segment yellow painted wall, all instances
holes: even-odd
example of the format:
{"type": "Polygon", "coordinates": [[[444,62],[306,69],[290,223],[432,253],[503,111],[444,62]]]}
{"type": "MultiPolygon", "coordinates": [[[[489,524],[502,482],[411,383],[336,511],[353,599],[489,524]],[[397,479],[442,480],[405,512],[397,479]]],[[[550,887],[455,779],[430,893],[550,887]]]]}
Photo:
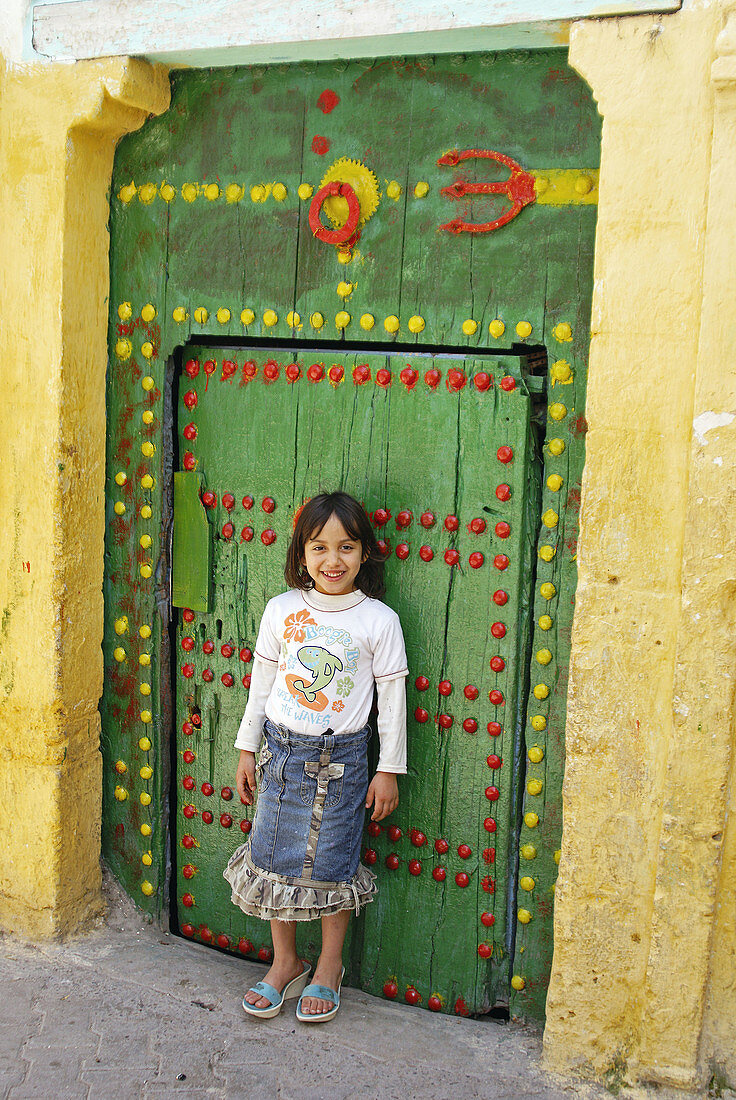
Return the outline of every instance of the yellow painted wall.
{"type": "Polygon", "coordinates": [[[108,190],[115,144],[120,135],[141,125],[149,111],[166,109],[169,87],[164,73],[142,62],[113,60],[67,65],[27,66],[0,70],[0,296],[2,307],[0,395],[4,424],[0,446],[0,513],[5,521],[0,546],[0,852],[0,927],[34,937],[69,932],[101,910],[99,855],[101,791],[98,702],[102,685],[102,597],[106,331],[108,274],[108,190]]]}

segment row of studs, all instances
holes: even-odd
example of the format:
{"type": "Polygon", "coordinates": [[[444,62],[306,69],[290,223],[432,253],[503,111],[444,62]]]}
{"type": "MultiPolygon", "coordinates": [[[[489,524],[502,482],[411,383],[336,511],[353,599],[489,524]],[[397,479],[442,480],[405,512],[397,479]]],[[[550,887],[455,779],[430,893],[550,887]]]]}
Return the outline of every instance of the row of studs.
{"type": "MultiPolygon", "coordinates": [[[[181,185],[178,191],[174,185],[165,180],[158,185],[150,182],[138,185],[132,181],[118,189],[117,198],[127,207],[136,197],[143,205],[151,205],[158,196],[168,205],[180,194],[186,203],[193,204],[200,196],[209,202],[215,202],[222,198],[229,204],[236,204],[242,201],[246,194],[246,185],[234,181],[222,187],[218,182],[203,183],[188,181],[181,185]]],[[[290,193],[289,187],[282,181],[252,184],[247,190],[251,202],[256,205],[265,203],[269,197],[279,203],[285,202],[290,193]]],[[[392,180],[387,183],[384,195],[396,203],[405,190],[397,180],[392,180]]],[[[310,200],[314,194],[314,186],[304,181],[296,187],[296,194],[301,201],[310,200]]],[[[415,198],[424,199],[431,192],[428,181],[419,180],[411,190],[415,198]]]]}

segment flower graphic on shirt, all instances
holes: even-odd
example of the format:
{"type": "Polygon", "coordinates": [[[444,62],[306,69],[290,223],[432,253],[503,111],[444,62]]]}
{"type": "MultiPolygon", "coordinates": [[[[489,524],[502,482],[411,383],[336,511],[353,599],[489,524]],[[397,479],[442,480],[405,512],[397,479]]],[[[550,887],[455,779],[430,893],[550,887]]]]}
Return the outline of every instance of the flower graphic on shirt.
{"type": "Polygon", "coordinates": [[[336,690],[338,695],[346,696],[349,695],[354,685],[354,681],[348,676],[336,681],[336,690]]]}
{"type": "Polygon", "coordinates": [[[340,700],[336,700],[332,705],[332,709],[336,712],[341,712],[344,708],[345,704],[340,700]]]}
{"type": "Polygon", "coordinates": [[[293,640],[297,642],[304,642],[306,635],[303,627],[310,625],[318,625],[305,608],[295,613],[289,615],[285,620],[284,625],[285,627],[283,637],[288,640],[293,640]]]}

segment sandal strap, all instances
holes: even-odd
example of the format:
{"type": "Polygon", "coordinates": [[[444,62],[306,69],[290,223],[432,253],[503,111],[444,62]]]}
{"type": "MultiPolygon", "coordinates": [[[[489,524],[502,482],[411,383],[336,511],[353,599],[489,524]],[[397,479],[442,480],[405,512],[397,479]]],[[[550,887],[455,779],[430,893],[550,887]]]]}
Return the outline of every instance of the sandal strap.
{"type": "Polygon", "coordinates": [[[278,1004],[282,998],[282,994],[270,984],[261,980],[247,991],[256,993],[270,1001],[271,1006],[278,1004]]]}
{"type": "Polygon", "coordinates": [[[336,1004],[339,1003],[339,994],[328,987],[316,984],[310,984],[305,987],[302,993],[302,998],[306,998],[313,997],[331,1001],[336,1004]]]}

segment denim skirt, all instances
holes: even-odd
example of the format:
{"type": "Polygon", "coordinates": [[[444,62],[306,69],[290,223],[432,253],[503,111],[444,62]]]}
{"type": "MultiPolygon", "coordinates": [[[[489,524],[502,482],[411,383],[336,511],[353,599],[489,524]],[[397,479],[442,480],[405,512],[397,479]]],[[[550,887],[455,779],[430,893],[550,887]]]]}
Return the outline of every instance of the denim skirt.
{"type": "Polygon", "coordinates": [[[248,839],[232,856],[223,874],[231,886],[232,901],[248,914],[266,919],[309,920],[345,909],[360,910],[376,893],[375,875],[359,862],[368,784],[367,746],[371,727],[347,734],[302,735],[264,720],[265,743],[261,749],[257,766],[257,801],[255,817],[248,839]]]}

